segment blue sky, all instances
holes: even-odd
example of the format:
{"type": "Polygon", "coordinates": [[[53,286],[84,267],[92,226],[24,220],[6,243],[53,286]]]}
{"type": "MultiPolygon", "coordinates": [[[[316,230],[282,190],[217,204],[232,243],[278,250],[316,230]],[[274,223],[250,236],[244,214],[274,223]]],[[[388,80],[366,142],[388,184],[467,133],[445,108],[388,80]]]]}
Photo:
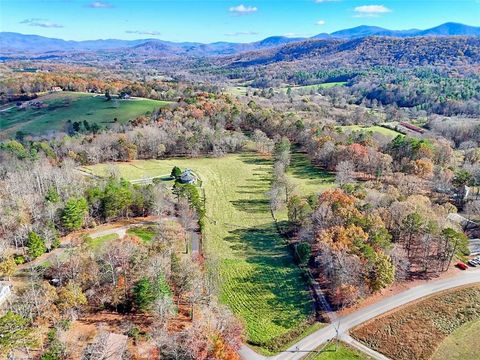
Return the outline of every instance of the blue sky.
{"type": "Polygon", "coordinates": [[[386,27],[391,29],[428,28],[450,21],[480,26],[480,0],[423,0],[418,1],[392,0],[379,1],[375,0],[356,1],[342,0],[295,0],[291,1],[273,0],[206,1],[200,0],[148,0],[0,0],[0,31],[9,31],[75,40],[107,38],[129,39],[148,38],[152,37],[172,41],[188,41],[211,42],[217,41],[250,42],[274,35],[299,36],[312,36],[319,33],[330,32],[364,24],[386,27]]]}

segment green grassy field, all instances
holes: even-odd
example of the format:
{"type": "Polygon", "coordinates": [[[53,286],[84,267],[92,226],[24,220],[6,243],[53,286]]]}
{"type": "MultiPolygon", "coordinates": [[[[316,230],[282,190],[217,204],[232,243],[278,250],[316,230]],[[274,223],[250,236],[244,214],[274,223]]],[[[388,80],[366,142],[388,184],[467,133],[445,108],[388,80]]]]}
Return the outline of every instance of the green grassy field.
{"type": "MultiPolygon", "coordinates": [[[[312,90],[323,89],[331,88],[337,86],[344,86],[347,82],[331,82],[325,83],[312,85],[298,86],[291,86],[292,92],[300,93],[304,92],[306,93],[312,90]]],[[[234,96],[245,96],[247,92],[247,86],[231,86],[226,88],[226,92],[234,96]]],[[[286,93],[289,86],[284,86],[279,88],[274,88],[275,93],[286,93]]],[[[260,93],[261,89],[255,89],[260,93]]]]}
{"type": "Polygon", "coordinates": [[[296,187],[296,191],[301,195],[308,195],[322,192],[334,186],[335,178],[335,174],[333,173],[324,171],[313,166],[307,156],[301,153],[293,153],[291,156],[291,162],[287,172],[288,177],[296,187]]]}
{"type": "MultiPolygon", "coordinates": [[[[344,86],[348,83],[346,82],[327,82],[329,83],[316,84],[312,85],[296,86],[291,86],[292,92],[308,92],[312,90],[322,89],[326,89],[331,88],[337,86],[344,86]]],[[[288,86],[285,86],[280,88],[280,92],[286,93],[288,86]]]]}
{"type": "Polygon", "coordinates": [[[370,132],[374,132],[379,133],[388,137],[392,138],[392,139],[402,134],[394,130],[389,129],[381,126],[367,126],[353,125],[350,125],[346,126],[340,126],[339,128],[343,129],[345,131],[355,131],[370,132]]]}
{"type": "Polygon", "coordinates": [[[231,86],[226,89],[226,92],[234,96],[245,96],[247,92],[247,87],[245,86],[231,86]]]}
{"type": "Polygon", "coordinates": [[[113,233],[93,238],[89,237],[86,238],[86,242],[90,248],[94,251],[100,251],[104,246],[110,242],[119,238],[117,234],[113,233]]]}
{"type": "Polygon", "coordinates": [[[164,107],[168,102],[145,99],[116,100],[106,101],[104,96],[96,96],[92,94],[68,92],[58,92],[39,97],[34,101],[42,101],[45,106],[39,109],[30,107],[23,110],[18,109],[14,107],[6,111],[0,112],[1,126],[0,131],[8,135],[14,134],[17,131],[21,131],[34,134],[43,133],[53,130],[64,130],[68,120],[80,122],[86,120],[90,123],[95,123],[103,127],[112,126],[116,117],[118,123],[125,123],[138,116],[150,113],[157,108],[164,107]]]}
{"type": "Polygon", "coordinates": [[[135,236],[139,238],[144,242],[146,243],[150,243],[153,239],[155,237],[156,233],[155,229],[151,226],[143,226],[141,227],[137,227],[131,228],[127,230],[127,234],[135,236]]]}
{"type": "Polygon", "coordinates": [[[468,322],[456,330],[445,339],[441,343],[432,357],[432,360],[459,360],[476,359],[480,358],[480,342],[477,340],[480,333],[480,320],[476,321],[468,322]]]}
{"type": "MultiPolygon", "coordinates": [[[[266,346],[274,338],[283,335],[296,328],[312,315],[312,302],[299,269],[295,266],[284,242],[277,234],[269,210],[269,204],[266,193],[269,189],[272,165],[270,160],[260,158],[253,154],[246,153],[218,158],[178,159],[135,161],[116,165],[120,174],[127,179],[132,179],[169,174],[173,166],[192,169],[201,176],[206,196],[207,223],[205,229],[205,251],[210,258],[218,258],[220,262],[220,270],[222,281],[221,300],[245,320],[249,342],[266,346]]],[[[303,186],[304,191],[311,191],[326,184],[324,175],[319,171],[315,172],[313,167],[301,172],[302,165],[292,165],[290,177],[303,186]],[[309,179],[318,176],[318,180],[309,179]]],[[[86,168],[100,175],[106,175],[109,165],[102,164],[86,168]]],[[[291,164],[306,160],[301,156],[295,156],[291,164]]]]}
{"type": "Polygon", "coordinates": [[[344,343],[339,343],[336,350],[334,344],[328,345],[324,348],[318,350],[322,352],[312,352],[301,360],[367,360],[371,359],[370,357],[357,350],[352,348],[344,343]]]}

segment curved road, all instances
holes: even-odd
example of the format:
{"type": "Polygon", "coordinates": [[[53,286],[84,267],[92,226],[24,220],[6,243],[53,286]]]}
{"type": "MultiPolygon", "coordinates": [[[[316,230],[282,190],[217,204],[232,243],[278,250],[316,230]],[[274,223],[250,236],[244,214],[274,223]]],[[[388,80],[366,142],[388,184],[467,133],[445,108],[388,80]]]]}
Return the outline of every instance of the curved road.
{"type": "MultiPolygon", "coordinates": [[[[317,331],[301,340],[285,351],[275,356],[267,357],[258,354],[247,346],[243,346],[239,352],[242,359],[247,360],[298,360],[336,336],[337,330],[338,329],[339,338],[349,343],[355,342],[348,334],[349,330],[365,322],[385,313],[400,307],[411,302],[442,291],[461,286],[476,283],[480,283],[480,270],[469,269],[451,278],[432,281],[422,285],[414,287],[403,292],[383,299],[371,305],[345,316],[338,318],[336,323],[327,326],[317,331]]],[[[370,355],[375,358],[382,358],[382,355],[371,350],[370,355]]],[[[368,350],[364,349],[367,354],[369,354],[368,350]]],[[[357,344],[351,344],[358,348],[357,344]]]]}

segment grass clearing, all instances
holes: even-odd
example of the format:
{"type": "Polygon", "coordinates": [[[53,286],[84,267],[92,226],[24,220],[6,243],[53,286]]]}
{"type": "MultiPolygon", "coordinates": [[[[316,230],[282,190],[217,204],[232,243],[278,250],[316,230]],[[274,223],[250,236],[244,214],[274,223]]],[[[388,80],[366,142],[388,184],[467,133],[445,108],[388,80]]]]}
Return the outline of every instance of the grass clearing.
{"type": "Polygon", "coordinates": [[[226,92],[234,96],[246,96],[247,91],[247,87],[245,86],[231,86],[226,89],[226,92]]]}
{"type": "Polygon", "coordinates": [[[127,230],[127,234],[133,236],[135,236],[139,238],[145,243],[149,243],[152,241],[156,234],[156,229],[151,226],[142,226],[140,227],[134,227],[127,230]]]}
{"type": "Polygon", "coordinates": [[[296,332],[302,334],[298,336],[290,336],[291,340],[283,342],[281,346],[274,351],[254,345],[250,345],[250,347],[260,354],[266,356],[272,356],[286,350],[292,346],[299,341],[325,326],[325,323],[314,322],[310,324],[309,323],[301,324],[298,328],[297,326],[296,332]]]}
{"type": "MultiPolygon", "coordinates": [[[[326,82],[328,83],[315,84],[311,85],[295,86],[290,86],[292,90],[292,92],[301,93],[307,93],[313,90],[326,89],[331,88],[337,86],[344,86],[348,83],[346,82],[326,82]]],[[[279,89],[282,93],[286,93],[289,87],[289,86],[284,86],[279,89]]]]}
{"type": "Polygon", "coordinates": [[[459,360],[476,359],[480,358],[480,342],[478,341],[480,332],[480,320],[476,320],[465,324],[456,330],[449,336],[443,340],[433,356],[431,360],[459,360]]]}
{"type": "Polygon", "coordinates": [[[378,133],[393,139],[399,135],[400,135],[404,136],[401,133],[391,129],[376,125],[372,126],[350,125],[346,126],[341,126],[337,127],[345,131],[356,131],[369,132],[378,133]]]}
{"type": "Polygon", "coordinates": [[[328,172],[312,165],[306,154],[300,153],[293,153],[291,156],[291,162],[287,172],[287,174],[292,183],[296,185],[296,190],[302,195],[308,195],[322,192],[335,186],[335,174],[331,172],[328,172]]]}
{"type": "Polygon", "coordinates": [[[89,237],[86,237],[86,241],[88,245],[92,250],[96,252],[100,250],[110,242],[118,239],[119,238],[118,234],[114,233],[110,234],[109,234],[93,238],[89,237]]]}
{"type": "Polygon", "coordinates": [[[126,100],[116,100],[106,101],[104,97],[86,93],[64,92],[59,92],[41,96],[33,101],[42,101],[45,107],[37,108],[29,107],[25,109],[19,109],[15,106],[9,110],[0,112],[1,126],[0,131],[10,135],[17,131],[34,134],[45,133],[53,130],[60,131],[65,130],[67,120],[81,122],[86,120],[91,124],[95,123],[103,127],[108,127],[115,123],[113,118],[117,118],[117,123],[123,124],[141,115],[149,114],[155,109],[166,106],[169,102],[146,99],[134,98],[126,100]]]}
{"type": "MultiPolygon", "coordinates": [[[[254,154],[245,153],[237,155],[230,155],[220,158],[176,159],[136,161],[116,164],[119,174],[128,180],[169,174],[173,167],[190,168],[200,176],[205,190],[206,200],[207,223],[205,229],[205,250],[209,258],[218,258],[223,287],[221,291],[221,301],[229,305],[234,312],[245,320],[249,343],[267,347],[276,338],[284,336],[305,322],[313,313],[312,301],[306,284],[299,269],[295,266],[284,241],[277,235],[269,210],[269,204],[266,194],[270,185],[272,160],[261,158],[254,154]]],[[[305,182],[305,191],[310,191],[324,180],[320,173],[313,173],[313,168],[302,174],[300,166],[292,167],[290,176],[300,183],[305,182]],[[314,174],[318,175],[320,183],[309,183],[314,174]]],[[[99,175],[105,175],[111,165],[103,164],[86,168],[99,175]]]]}
{"type": "MultiPolygon", "coordinates": [[[[448,339],[452,333],[454,337],[458,328],[461,333],[462,326],[473,321],[480,321],[480,285],[466,287],[444,292],[407,306],[399,310],[374,319],[356,328],[351,332],[354,337],[364,343],[369,347],[393,359],[401,360],[420,359],[430,359],[444,339],[448,339]]],[[[470,359],[468,356],[463,359],[470,359]]],[[[475,358],[479,358],[477,353],[475,358]]]]}
{"type": "Polygon", "coordinates": [[[363,353],[355,349],[344,343],[339,342],[337,347],[335,349],[335,344],[333,343],[326,346],[318,349],[319,352],[313,352],[303,358],[302,360],[368,360],[372,358],[363,353]]]}

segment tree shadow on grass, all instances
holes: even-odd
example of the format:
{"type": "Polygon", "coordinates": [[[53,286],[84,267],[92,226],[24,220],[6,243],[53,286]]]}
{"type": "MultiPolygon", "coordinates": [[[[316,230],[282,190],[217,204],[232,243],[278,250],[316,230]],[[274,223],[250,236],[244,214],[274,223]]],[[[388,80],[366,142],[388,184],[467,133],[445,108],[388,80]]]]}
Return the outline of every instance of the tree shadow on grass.
{"type": "MultiPolygon", "coordinates": [[[[261,189],[257,190],[247,191],[238,191],[235,193],[240,194],[262,194],[265,192],[261,189]]],[[[249,188],[251,188],[250,186],[249,188]]]]}
{"type": "Polygon", "coordinates": [[[230,201],[233,206],[239,211],[241,211],[249,213],[263,213],[269,211],[269,201],[266,199],[243,199],[241,200],[236,200],[230,201]]]}
{"type": "Polygon", "coordinates": [[[310,161],[306,155],[301,153],[295,153],[291,155],[291,162],[289,167],[289,171],[293,176],[304,179],[318,179],[327,182],[331,181],[334,177],[334,173],[321,169],[312,165],[310,161]]]}
{"type": "Polygon", "coordinates": [[[273,160],[269,159],[262,158],[254,154],[244,154],[242,155],[241,156],[241,161],[247,164],[264,165],[272,165],[272,161],[273,160]]]}
{"type": "MultiPolygon", "coordinates": [[[[255,301],[258,302],[258,309],[245,310],[254,312],[263,311],[268,312],[269,322],[288,330],[292,329],[313,313],[313,304],[308,291],[308,286],[299,269],[295,266],[293,258],[284,242],[277,234],[273,223],[250,228],[231,231],[229,236],[224,239],[230,243],[230,247],[238,257],[243,259],[253,267],[247,273],[240,271],[234,275],[234,283],[240,285],[235,291],[244,293],[245,297],[255,297],[255,301]]],[[[231,260],[228,265],[230,267],[241,266],[236,264],[236,260],[231,260]]]]}

